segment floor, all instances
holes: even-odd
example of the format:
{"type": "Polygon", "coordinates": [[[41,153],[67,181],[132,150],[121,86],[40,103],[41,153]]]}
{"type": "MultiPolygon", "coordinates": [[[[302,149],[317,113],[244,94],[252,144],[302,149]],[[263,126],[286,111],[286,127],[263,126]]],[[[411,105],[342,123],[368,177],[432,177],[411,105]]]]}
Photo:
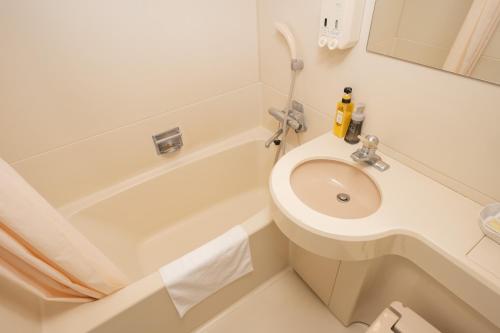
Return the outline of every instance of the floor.
{"type": "Polygon", "coordinates": [[[229,309],[197,331],[197,333],[227,333],[231,332],[246,333],[277,333],[281,332],[292,333],[312,332],[319,333],[364,333],[367,328],[361,324],[356,324],[346,328],[332,315],[324,305],[292,270],[287,270],[277,276],[254,292],[244,298],[229,309]]]}

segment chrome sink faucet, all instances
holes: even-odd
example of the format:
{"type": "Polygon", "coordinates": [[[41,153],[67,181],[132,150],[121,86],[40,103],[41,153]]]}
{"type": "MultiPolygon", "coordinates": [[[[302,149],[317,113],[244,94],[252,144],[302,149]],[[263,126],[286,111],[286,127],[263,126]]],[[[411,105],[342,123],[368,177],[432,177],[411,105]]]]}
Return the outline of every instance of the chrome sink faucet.
{"type": "Polygon", "coordinates": [[[381,157],[376,154],[377,148],[378,148],[379,140],[376,136],[372,135],[366,135],[365,137],[361,136],[359,137],[364,146],[351,154],[351,158],[356,162],[365,163],[374,167],[379,171],[383,171],[387,170],[390,166],[386,162],[382,161],[381,157]]]}

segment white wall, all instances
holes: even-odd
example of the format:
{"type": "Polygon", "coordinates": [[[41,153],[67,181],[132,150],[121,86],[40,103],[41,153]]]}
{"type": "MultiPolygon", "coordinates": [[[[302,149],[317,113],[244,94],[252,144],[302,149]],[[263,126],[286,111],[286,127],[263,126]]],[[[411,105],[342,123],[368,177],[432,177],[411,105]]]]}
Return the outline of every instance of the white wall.
{"type": "Polygon", "coordinates": [[[298,47],[305,61],[305,68],[298,78],[296,98],[306,104],[306,112],[312,125],[306,139],[330,130],[335,104],[341,97],[343,86],[353,86],[355,100],[367,102],[367,119],[363,131],[378,135],[391,154],[455,189],[480,202],[500,200],[500,177],[498,173],[500,162],[500,132],[497,127],[500,122],[500,88],[494,85],[366,52],[366,47],[374,4],[374,0],[367,0],[360,42],[353,50],[331,52],[317,47],[317,40],[321,0],[258,0],[259,6],[261,77],[264,89],[264,101],[263,120],[267,126],[275,125],[264,112],[269,105],[281,104],[287,91],[290,77],[288,52],[285,44],[273,27],[273,21],[284,21],[290,25],[298,40],[298,47]]]}
{"type": "MultiPolygon", "coordinates": [[[[365,131],[377,134],[399,159],[403,159],[450,186],[481,202],[500,200],[500,188],[497,173],[500,132],[496,129],[500,116],[496,106],[500,99],[496,86],[365,52],[374,0],[367,1],[361,40],[353,50],[330,52],[316,47],[320,0],[258,0],[259,28],[256,21],[256,3],[252,0],[227,0],[178,2],[88,1],[49,1],[40,2],[7,0],[0,3],[0,39],[2,43],[0,87],[0,156],[8,161],[55,205],[61,205],[162,163],[164,159],[155,155],[150,138],[152,134],[180,124],[186,130],[184,153],[259,124],[255,110],[281,103],[289,84],[288,54],[285,44],[271,24],[276,20],[288,22],[295,33],[307,66],[298,79],[297,98],[307,104],[310,125],[309,138],[328,130],[335,105],[344,86],[353,85],[355,98],[368,103],[365,131]],[[259,48],[263,100],[265,105],[261,108],[258,52],[259,48]],[[258,47],[257,30],[261,39],[258,47]]],[[[260,114],[268,126],[275,125],[267,115],[260,114]]]]}
{"type": "Polygon", "coordinates": [[[90,0],[48,1],[6,0],[0,2],[0,144],[0,156],[9,162],[55,205],[60,205],[152,167],[165,160],[155,155],[151,135],[181,124],[186,144],[184,152],[258,124],[259,89],[256,8],[255,0],[171,1],[90,0]]]}

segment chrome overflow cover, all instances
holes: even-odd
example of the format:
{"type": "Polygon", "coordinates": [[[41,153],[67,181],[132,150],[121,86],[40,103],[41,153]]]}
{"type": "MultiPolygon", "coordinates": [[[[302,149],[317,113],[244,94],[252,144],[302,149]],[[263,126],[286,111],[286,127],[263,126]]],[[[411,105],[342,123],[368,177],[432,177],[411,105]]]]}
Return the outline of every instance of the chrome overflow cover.
{"type": "Polygon", "coordinates": [[[346,203],[350,201],[350,199],[351,199],[349,194],[345,193],[341,193],[337,194],[337,200],[342,203],[346,203]]]}

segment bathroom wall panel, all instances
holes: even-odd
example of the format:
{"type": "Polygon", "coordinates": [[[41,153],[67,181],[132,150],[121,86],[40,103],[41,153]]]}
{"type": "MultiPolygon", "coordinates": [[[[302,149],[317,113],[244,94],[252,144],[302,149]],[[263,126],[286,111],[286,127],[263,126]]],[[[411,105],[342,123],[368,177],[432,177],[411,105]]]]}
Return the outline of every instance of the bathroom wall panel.
{"type": "Polygon", "coordinates": [[[258,82],[258,57],[256,17],[256,5],[254,0],[137,1],[123,0],[100,1],[96,0],[45,1],[8,0],[0,2],[0,109],[0,155],[9,162],[14,162],[114,129],[258,82]]]}
{"type": "Polygon", "coordinates": [[[405,0],[400,20],[397,37],[403,39],[428,44],[432,46],[443,48],[451,48],[473,1],[471,0],[419,0],[417,1],[405,0]],[[444,12],[448,14],[445,16],[441,15],[444,12]]]}
{"type": "Polygon", "coordinates": [[[382,1],[377,4],[377,14],[374,18],[370,35],[370,50],[414,62],[424,64],[438,68],[442,67],[445,61],[471,5],[472,0],[421,0],[417,1],[407,0],[394,0],[392,1],[382,1]],[[442,12],[448,13],[444,18],[442,12]]]}
{"type": "Polygon", "coordinates": [[[379,51],[386,53],[392,52],[392,45],[394,39],[397,35],[399,27],[400,19],[405,2],[405,0],[394,0],[392,1],[381,1],[378,5],[381,11],[385,15],[379,15],[373,18],[373,29],[371,32],[371,36],[370,43],[376,45],[390,45],[389,49],[384,49],[379,51]]]}
{"type": "MultiPolygon", "coordinates": [[[[287,22],[296,36],[299,52],[305,62],[305,70],[298,76],[296,98],[307,105],[306,116],[317,118],[318,112],[328,120],[324,127],[330,128],[336,102],[341,98],[342,88],[348,85],[354,87],[354,100],[367,103],[364,131],[378,135],[383,143],[400,158],[421,166],[421,170],[458,191],[478,194],[469,196],[481,202],[500,200],[500,181],[497,168],[500,163],[500,155],[494,153],[500,145],[500,132],[497,128],[500,121],[500,113],[497,106],[500,102],[500,87],[436,70],[367,52],[366,47],[375,0],[367,0],[360,40],[354,49],[332,52],[317,47],[319,19],[321,0],[292,0],[285,2],[274,0],[259,0],[261,78],[265,90],[272,94],[286,95],[290,78],[288,50],[285,43],[275,30],[273,23],[277,21],[287,22]],[[316,112],[307,113],[312,108],[316,112]]],[[[307,138],[324,133],[310,129],[307,138]]],[[[268,117],[264,108],[263,115],[266,122],[268,117]]]]}
{"type": "Polygon", "coordinates": [[[244,88],[166,113],[83,140],[23,160],[13,164],[16,170],[52,204],[59,207],[133,176],[159,166],[166,161],[185,155],[248,129],[260,125],[257,111],[260,107],[261,85],[257,83],[244,88]],[[156,154],[151,135],[179,125],[183,133],[184,146],[179,152],[160,156],[156,154]]]}
{"type": "Polygon", "coordinates": [[[399,38],[394,38],[394,46],[392,55],[398,58],[406,59],[407,60],[418,63],[422,63],[439,68],[443,65],[449,53],[449,49],[437,47],[428,44],[416,42],[415,41],[399,38]]]}
{"type": "Polygon", "coordinates": [[[494,81],[496,78],[500,77],[500,25],[498,25],[496,30],[493,35],[488,45],[473,71],[473,75],[481,79],[494,81]]]}

